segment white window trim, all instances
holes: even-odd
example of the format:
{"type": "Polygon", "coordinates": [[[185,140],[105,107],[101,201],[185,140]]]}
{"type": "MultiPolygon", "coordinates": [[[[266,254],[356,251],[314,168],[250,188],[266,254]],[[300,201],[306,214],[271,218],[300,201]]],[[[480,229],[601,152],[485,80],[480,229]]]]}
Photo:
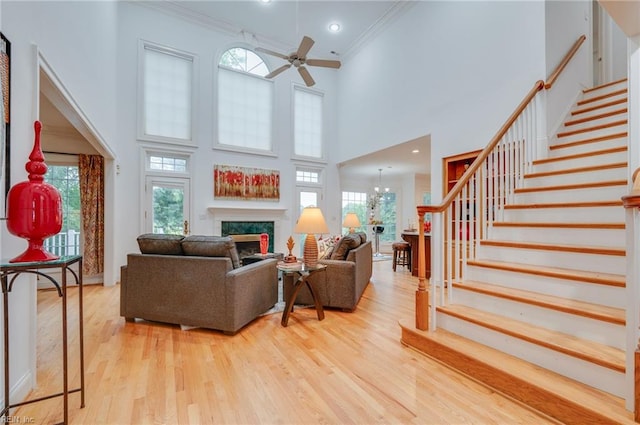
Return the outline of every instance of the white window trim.
{"type": "Polygon", "coordinates": [[[313,187],[317,187],[324,188],[324,181],[325,167],[317,167],[301,164],[295,164],[294,162],[295,167],[294,174],[293,178],[297,186],[313,187]],[[297,171],[303,171],[317,173],[319,178],[318,179],[318,183],[308,182],[299,182],[297,179],[297,171]]]}
{"type": "Polygon", "coordinates": [[[145,40],[139,38],[138,47],[137,106],[137,139],[140,141],[148,141],[195,147],[198,146],[194,140],[194,129],[197,128],[196,95],[199,91],[199,60],[198,55],[145,40]],[[144,96],[144,68],[145,48],[147,48],[192,61],[191,126],[191,139],[183,139],[145,134],[144,127],[145,119],[144,96]]]}
{"type": "Polygon", "coordinates": [[[291,112],[290,116],[291,128],[290,132],[291,136],[291,145],[292,159],[325,164],[327,163],[326,151],[327,151],[325,138],[326,130],[326,122],[325,118],[327,114],[326,105],[324,101],[324,92],[312,89],[297,83],[292,83],[292,88],[290,96],[291,112]],[[298,155],[295,154],[295,90],[300,90],[321,96],[323,98],[322,107],[323,118],[322,129],[322,136],[321,157],[313,157],[298,155]]]}
{"type": "Polygon", "coordinates": [[[234,45],[226,48],[219,54],[214,64],[213,87],[214,85],[213,110],[213,144],[212,149],[217,150],[242,153],[247,153],[272,157],[278,157],[278,147],[276,141],[276,120],[275,116],[276,108],[276,93],[275,86],[273,87],[272,108],[273,113],[272,115],[271,138],[271,150],[255,149],[226,144],[219,143],[219,134],[218,130],[219,120],[218,110],[219,78],[219,69],[222,68],[235,72],[239,72],[250,77],[260,79],[268,82],[273,85],[275,81],[266,79],[258,75],[244,72],[219,64],[221,55],[228,50],[236,47],[240,47],[252,51],[262,58],[264,63],[269,67],[268,62],[264,61],[264,57],[260,55],[251,48],[243,45],[234,45]]]}

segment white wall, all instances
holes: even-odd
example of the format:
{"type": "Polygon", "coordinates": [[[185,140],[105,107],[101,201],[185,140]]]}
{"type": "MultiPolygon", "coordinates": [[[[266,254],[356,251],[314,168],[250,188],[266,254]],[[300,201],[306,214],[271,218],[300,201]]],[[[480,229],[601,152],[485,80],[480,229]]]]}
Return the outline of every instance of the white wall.
{"type": "MultiPolygon", "coordinates": [[[[213,234],[214,226],[213,216],[207,208],[217,206],[254,208],[279,207],[287,209],[282,227],[284,235],[276,235],[275,251],[286,252],[286,240],[292,232],[295,218],[292,208],[295,194],[295,164],[292,160],[292,92],[294,83],[303,84],[299,74],[292,69],[275,78],[275,105],[274,142],[278,157],[253,155],[212,149],[217,134],[214,116],[217,103],[214,82],[217,78],[217,64],[220,56],[226,49],[245,43],[240,34],[232,35],[182,20],[151,8],[127,3],[119,3],[118,62],[118,149],[120,153],[120,174],[117,178],[116,194],[121,208],[117,208],[116,229],[118,243],[116,257],[116,264],[125,264],[127,253],[137,251],[136,236],[142,232],[141,174],[142,154],[141,145],[149,145],[136,140],[137,65],[138,41],[142,39],[195,54],[198,59],[197,99],[196,100],[194,142],[197,146],[192,157],[193,174],[191,189],[193,195],[191,229],[192,234],[213,234]],[[280,170],[281,180],[281,198],[279,202],[225,201],[213,200],[213,164],[237,165],[280,170]]],[[[335,70],[313,68],[311,72],[316,82],[312,89],[324,93],[325,140],[330,143],[336,139],[336,110],[335,81],[337,74],[335,70]]],[[[340,195],[334,149],[329,147],[326,177],[325,216],[332,233],[340,232],[340,195]]],[[[272,69],[281,65],[281,60],[265,56],[272,69]]]]}
{"type": "MultiPolygon", "coordinates": [[[[2,33],[12,42],[11,71],[11,178],[13,184],[26,179],[24,166],[33,145],[33,122],[37,117],[37,82],[38,66],[34,45],[38,48],[87,114],[106,139],[111,140],[115,134],[115,66],[116,38],[115,3],[107,2],[20,2],[2,1],[2,33]]],[[[17,282],[10,296],[10,313],[11,359],[10,382],[13,401],[24,396],[35,380],[36,298],[35,279],[24,275],[17,282]]],[[[26,242],[8,234],[4,224],[2,230],[2,253],[4,258],[11,258],[26,248],[26,242]]]]}
{"type": "Polygon", "coordinates": [[[339,83],[339,160],[343,161],[431,133],[432,196],[437,202],[442,194],[440,157],[483,148],[537,79],[544,79],[544,2],[417,2],[341,68],[339,83]]]}

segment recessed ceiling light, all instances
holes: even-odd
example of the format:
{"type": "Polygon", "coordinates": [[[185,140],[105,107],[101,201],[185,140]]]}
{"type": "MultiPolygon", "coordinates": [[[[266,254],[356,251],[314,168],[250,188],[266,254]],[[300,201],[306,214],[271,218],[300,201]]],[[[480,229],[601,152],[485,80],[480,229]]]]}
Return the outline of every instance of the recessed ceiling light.
{"type": "Polygon", "coordinates": [[[272,1],[270,0],[258,0],[262,3],[269,3],[272,1]]]}
{"type": "Polygon", "coordinates": [[[339,32],[341,28],[340,24],[336,23],[330,23],[328,27],[329,31],[334,32],[339,32]]]}
{"type": "Polygon", "coordinates": [[[419,149],[415,149],[411,151],[413,152],[411,153],[414,153],[415,154],[420,152],[419,149]]]}

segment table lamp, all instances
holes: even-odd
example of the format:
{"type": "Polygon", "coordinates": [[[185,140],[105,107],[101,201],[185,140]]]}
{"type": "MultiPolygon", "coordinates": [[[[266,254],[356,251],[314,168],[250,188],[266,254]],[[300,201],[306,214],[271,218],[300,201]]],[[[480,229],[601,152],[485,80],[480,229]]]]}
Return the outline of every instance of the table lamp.
{"type": "Polygon", "coordinates": [[[307,234],[304,245],[303,258],[305,266],[310,267],[316,267],[318,259],[318,251],[317,242],[315,236],[316,233],[330,233],[320,208],[316,207],[307,207],[303,209],[294,229],[295,233],[307,234]]]}
{"type": "Polygon", "coordinates": [[[348,227],[349,229],[349,233],[354,233],[355,229],[354,228],[362,226],[355,212],[348,212],[345,216],[343,224],[343,227],[348,227]]]}

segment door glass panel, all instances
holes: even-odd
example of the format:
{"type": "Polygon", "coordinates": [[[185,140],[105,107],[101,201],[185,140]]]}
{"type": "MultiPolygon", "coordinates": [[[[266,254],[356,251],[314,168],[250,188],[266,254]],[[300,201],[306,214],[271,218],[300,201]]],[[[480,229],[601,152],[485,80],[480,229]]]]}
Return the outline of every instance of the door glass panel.
{"type": "Polygon", "coordinates": [[[188,208],[188,188],[189,186],[188,179],[170,178],[151,178],[148,185],[149,205],[147,216],[147,231],[162,234],[184,234],[185,221],[189,219],[188,208]]]}
{"type": "Polygon", "coordinates": [[[318,206],[318,191],[301,191],[299,199],[300,199],[300,214],[304,208],[310,206],[318,206]]]}

